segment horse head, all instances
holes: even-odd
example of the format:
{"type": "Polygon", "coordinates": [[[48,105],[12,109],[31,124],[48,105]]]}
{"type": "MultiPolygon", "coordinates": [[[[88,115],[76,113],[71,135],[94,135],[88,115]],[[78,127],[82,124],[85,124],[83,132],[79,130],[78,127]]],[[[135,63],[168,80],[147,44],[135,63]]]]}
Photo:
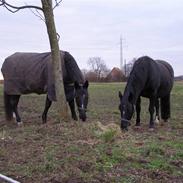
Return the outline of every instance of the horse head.
{"type": "Polygon", "coordinates": [[[120,102],[119,108],[121,115],[121,129],[124,130],[128,130],[128,126],[130,126],[130,121],[134,112],[134,106],[132,102],[132,95],[130,92],[129,95],[127,97],[123,96],[119,90],[119,94],[120,102]]]}
{"type": "Polygon", "coordinates": [[[86,114],[88,102],[88,88],[89,84],[87,80],[86,80],[84,84],[80,85],[82,84],[79,84],[76,80],[74,84],[75,90],[75,99],[76,103],[79,113],[79,118],[83,121],[87,120],[86,119],[86,114]]]}

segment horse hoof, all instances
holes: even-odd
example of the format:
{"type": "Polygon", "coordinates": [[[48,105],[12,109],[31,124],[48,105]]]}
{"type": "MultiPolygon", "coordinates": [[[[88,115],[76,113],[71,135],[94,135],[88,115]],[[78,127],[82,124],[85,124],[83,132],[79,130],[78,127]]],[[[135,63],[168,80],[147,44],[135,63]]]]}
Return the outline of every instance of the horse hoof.
{"type": "Polygon", "coordinates": [[[160,121],[157,119],[155,119],[154,123],[158,125],[160,124],[160,121]]]}
{"type": "Polygon", "coordinates": [[[135,125],[135,127],[133,128],[137,129],[137,130],[141,128],[141,126],[139,125],[135,125]]]}
{"type": "Polygon", "coordinates": [[[140,127],[141,124],[140,123],[136,123],[135,125],[136,127],[140,127]]]}
{"type": "Polygon", "coordinates": [[[19,127],[23,126],[23,122],[17,122],[17,124],[19,127]]]}
{"type": "Polygon", "coordinates": [[[78,121],[78,118],[76,117],[72,117],[73,120],[78,121]]]}
{"type": "Polygon", "coordinates": [[[150,127],[152,128],[149,128],[149,131],[152,132],[154,131],[154,128],[150,127]]]}
{"type": "Polygon", "coordinates": [[[160,126],[164,126],[165,125],[163,120],[162,122],[161,120],[160,125],[160,126]]]}
{"type": "Polygon", "coordinates": [[[159,124],[160,123],[159,118],[160,117],[156,116],[154,122],[154,123],[159,124]]]}

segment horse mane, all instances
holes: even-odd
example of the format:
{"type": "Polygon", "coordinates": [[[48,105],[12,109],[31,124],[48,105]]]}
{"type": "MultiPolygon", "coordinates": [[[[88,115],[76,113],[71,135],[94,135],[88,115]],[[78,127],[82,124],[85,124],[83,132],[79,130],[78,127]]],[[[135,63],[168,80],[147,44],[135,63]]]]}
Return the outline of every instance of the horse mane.
{"type": "Polygon", "coordinates": [[[67,73],[64,81],[66,83],[74,83],[75,81],[79,81],[78,82],[83,84],[84,82],[84,77],[75,60],[73,56],[68,52],[64,51],[64,58],[66,73],[67,73]]]}

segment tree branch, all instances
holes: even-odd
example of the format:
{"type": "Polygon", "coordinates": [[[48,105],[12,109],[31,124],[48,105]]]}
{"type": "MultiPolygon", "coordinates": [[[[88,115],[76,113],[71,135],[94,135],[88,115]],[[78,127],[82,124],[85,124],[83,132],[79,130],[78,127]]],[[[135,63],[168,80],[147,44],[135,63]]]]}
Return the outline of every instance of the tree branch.
{"type": "Polygon", "coordinates": [[[30,11],[37,17],[41,20],[45,22],[45,19],[37,9],[35,9],[35,13],[30,7],[30,11]]]}
{"type": "Polygon", "coordinates": [[[4,6],[7,10],[13,13],[15,13],[20,10],[22,9],[31,8],[32,8],[43,11],[43,9],[41,7],[37,6],[29,5],[17,7],[18,6],[14,6],[8,3],[4,0],[0,0],[0,6],[4,6]]]}
{"type": "Polygon", "coordinates": [[[59,4],[63,1],[61,0],[59,1],[55,0],[55,6],[52,8],[55,9],[58,5],[59,7],[59,4]]]}
{"type": "MultiPolygon", "coordinates": [[[[42,16],[38,10],[44,11],[42,10],[44,9],[38,6],[30,5],[25,4],[27,5],[23,6],[18,6],[20,7],[14,6],[6,2],[6,0],[0,0],[0,6],[4,6],[6,9],[12,13],[15,13],[19,11],[20,10],[29,8],[32,13],[36,16],[40,18],[41,20],[45,22],[45,20],[43,16],[42,16]],[[35,13],[33,10],[31,9],[35,9],[35,13]]],[[[55,9],[62,1],[63,0],[55,0],[55,6],[51,9],[55,9]]],[[[57,41],[61,40],[60,39],[60,36],[57,32],[57,41]]]]}
{"type": "MultiPolygon", "coordinates": [[[[15,13],[22,9],[26,9],[27,8],[39,10],[43,11],[43,9],[41,7],[32,5],[20,6],[19,7],[15,6],[12,5],[6,2],[6,0],[0,0],[0,6],[4,6],[6,9],[12,13],[15,13]]],[[[52,8],[54,9],[58,6],[59,6],[62,1],[63,0],[55,0],[55,6],[52,8]]],[[[43,18],[39,15],[35,15],[37,16],[42,19],[43,18]]]]}

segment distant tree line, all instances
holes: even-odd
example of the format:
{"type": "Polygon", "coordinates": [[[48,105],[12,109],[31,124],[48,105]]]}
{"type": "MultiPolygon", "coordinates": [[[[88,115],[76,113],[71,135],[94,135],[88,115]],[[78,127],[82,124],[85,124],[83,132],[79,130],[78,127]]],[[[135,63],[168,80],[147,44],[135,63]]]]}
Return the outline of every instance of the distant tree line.
{"type": "Polygon", "coordinates": [[[87,64],[89,68],[89,70],[85,69],[82,70],[83,74],[84,74],[85,78],[91,82],[117,82],[126,81],[126,80],[129,75],[134,63],[136,60],[135,58],[131,61],[129,63],[125,64],[123,70],[118,69],[120,68],[115,67],[111,70],[108,68],[104,60],[100,57],[90,57],[88,60],[87,64]]]}

